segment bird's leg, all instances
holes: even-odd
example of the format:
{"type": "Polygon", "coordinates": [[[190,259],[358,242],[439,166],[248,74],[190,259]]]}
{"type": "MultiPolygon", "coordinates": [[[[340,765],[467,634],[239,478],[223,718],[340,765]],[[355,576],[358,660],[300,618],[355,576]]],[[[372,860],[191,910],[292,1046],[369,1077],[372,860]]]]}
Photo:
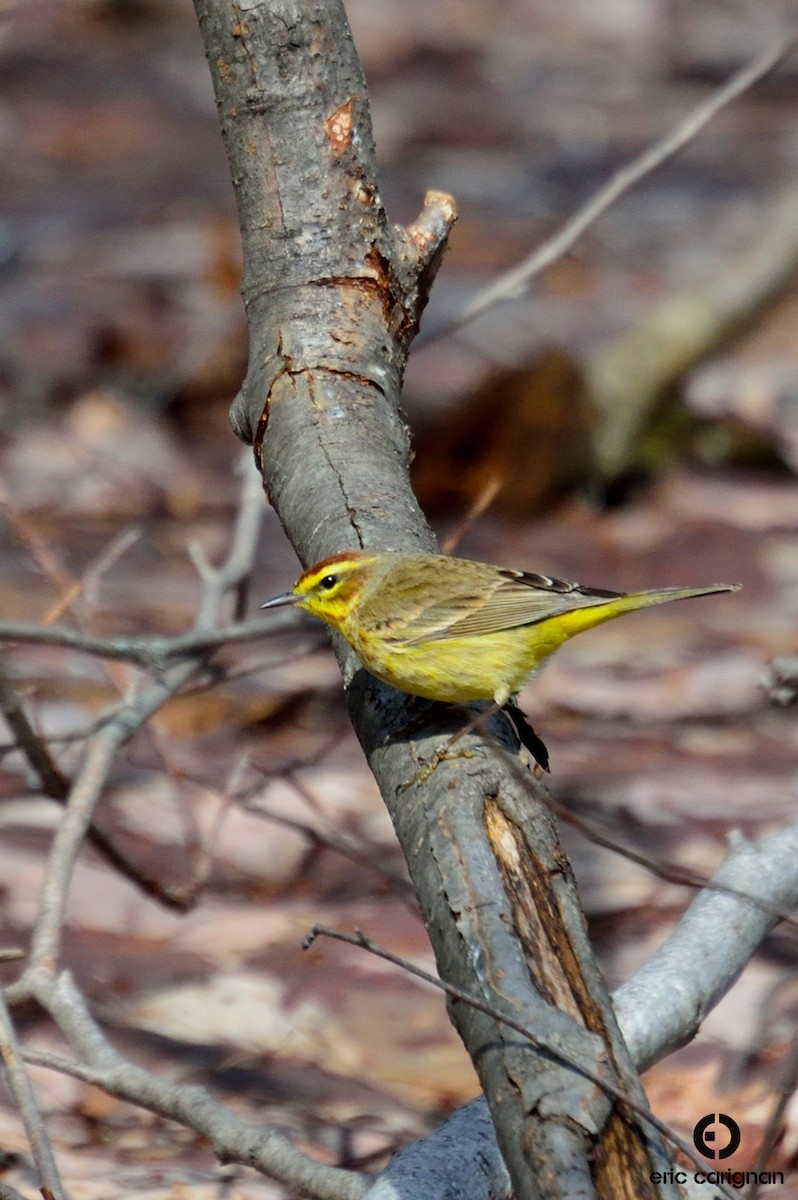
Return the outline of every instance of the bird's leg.
{"type": "MultiPolygon", "coordinates": [[[[504,707],[504,703],[497,700],[481,712],[472,715],[465,725],[435,750],[430,760],[422,766],[412,779],[402,786],[402,792],[414,784],[423,784],[432,774],[442,762],[460,758],[471,758],[474,752],[468,749],[454,750],[455,745],[472,732],[480,730],[499,712],[504,712],[511,724],[514,732],[525,748],[529,750],[535,760],[536,774],[540,773],[539,759],[543,758],[543,764],[548,770],[548,756],[542,742],[525,722],[524,726],[529,736],[524,738],[516,721],[504,707]],[[540,752],[537,756],[531,748],[533,743],[538,743],[540,752]]],[[[519,709],[518,716],[524,721],[519,709]]]]}
{"type": "Polygon", "coordinates": [[[473,752],[469,750],[453,751],[454,745],[470,733],[480,730],[500,711],[509,722],[522,747],[528,752],[534,763],[533,772],[536,779],[549,770],[549,758],[546,746],[532,728],[515,700],[500,693],[491,705],[470,717],[466,724],[435,750],[429,762],[423,765],[411,780],[402,786],[402,792],[414,784],[424,783],[443,761],[471,757],[473,752]]]}
{"type": "Polygon", "coordinates": [[[449,751],[456,743],[476,730],[483,730],[488,723],[502,708],[504,702],[494,701],[489,707],[475,714],[438,750],[442,751],[449,751]]]}
{"type": "MultiPolygon", "coordinates": [[[[451,747],[482,720],[489,720],[496,711],[496,703],[485,712],[476,714],[476,718],[441,745],[434,751],[429,761],[422,764],[413,776],[401,785],[400,792],[405,792],[415,784],[424,784],[441,763],[457,758],[473,758],[473,751],[464,749],[452,751],[451,747]]],[[[437,701],[431,701],[431,706],[440,708],[445,712],[453,706],[437,701]]],[[[415,728],[426,724],[428,713],[409,727],[411,732],[415,728]]]]}
{"type": "Polygon", "coordinates": [[[483,729],[497,712],[502,712],[511,724],[513,731],[522,745],[535,761],[535,777],[549,771],[549,758],[546,746],[532,728],[516,701],[500,693],[488,708],[476,714],[436,752],[435,759],[440,760],[460,740],[472,732],[483,729]]]}
{"type": "Polygon", "coordinates": [[[477,729],[481,729],[509,702],[512,692],[506,684],[500,684],[494,692],[493,702],[489,707],[478,713],[452,737],[446,745],[447,750],[458,741],[477,729]]]}

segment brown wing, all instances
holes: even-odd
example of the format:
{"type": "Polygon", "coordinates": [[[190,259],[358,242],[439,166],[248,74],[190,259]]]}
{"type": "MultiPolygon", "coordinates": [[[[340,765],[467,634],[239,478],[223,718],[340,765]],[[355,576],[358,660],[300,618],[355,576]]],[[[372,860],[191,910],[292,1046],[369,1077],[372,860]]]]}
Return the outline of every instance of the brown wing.
{"type": "Polygon", "coordinates": [[[450,583],[460,585],[448,594],[444,603],[438,599],[441,582],[439,578],[436,598],[418,596],[418,610],[411,623],[413,630],[409,637],[407,628],[397,631],[392,639],[396,645],[416,645],[435,640],[446,640],[472,635],[487,634],[535,623],[563,612],[599,604],[616,597],[619,593],[583,588],[578,584],[535,574],[490,568],[485,568],[474,582],[476,586],[463,587],[461,579],[453,574],[450,583]]]}

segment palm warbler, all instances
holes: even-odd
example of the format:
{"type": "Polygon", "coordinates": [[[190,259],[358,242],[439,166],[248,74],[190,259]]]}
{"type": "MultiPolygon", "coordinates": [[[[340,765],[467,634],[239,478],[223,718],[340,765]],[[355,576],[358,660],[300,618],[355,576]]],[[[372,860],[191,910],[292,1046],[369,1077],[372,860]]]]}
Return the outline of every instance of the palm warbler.
{"type": "Polygon", "coordinates": [[[543,661],[572,636],[623,614],[652,605],[695,596],[737,590],[739,585],[716,584],[693,588],[675,587],[625,594],[589,588],[570,582],[453,557],[395,552],[344,551],[316,563],[301,575],[290,592],[267,601],[262,608],[293,604],[325,621],[345,638],[367,669],[380,679],[408,693],[438,701],[459,703],[492,699],[500,707],[527,682],[543,661]]]}

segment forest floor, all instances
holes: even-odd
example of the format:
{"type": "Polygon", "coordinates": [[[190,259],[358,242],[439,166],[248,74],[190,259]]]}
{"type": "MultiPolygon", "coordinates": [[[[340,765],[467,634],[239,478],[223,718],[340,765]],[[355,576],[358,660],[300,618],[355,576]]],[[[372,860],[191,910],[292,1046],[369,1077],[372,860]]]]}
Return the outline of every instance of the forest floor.
{"type": "MultiPolygon", "coordinates": [[[[15,144],[0,185],[4,271],[0,286],[0,614],[5,621],[71,624],[99,634],[177,632],[190,627],[199,587],[190,547],[218,562],[232,530],[241,455],[225,416],[246,362],[235,215],[206,67],[190,3],[54,2],[13,6],[0,25],[0,140],[15,144]]],[[[116,1045],[135,1061],[183,1082],[200,1082],[247,1120],[277,1126],[326,1162],[377,1167],[392,1149],[428,1131],[478,1089],[439,992],[348,946],[300,943],[314,923],[365,930],[374,940],[434,971],[433,960],[390,823],[346,718],[339,675],[322,630],[308,629],[218,653],[219,677],[173,698],[120,755],[101,809],[102,827],[164,883],[195,887],[197,903],[185,916],[166,910],[86,849],[70,892],[64,957],[116,1045]]],[[[569,644],[520,699],[552,755],[547,785],[558,804],[620,848],[610,851],[565,819],[562,829],[606,976],[614,987],[648,959],[693,893],[628,859],[623,850],[710,876],[733,829],[757,839],[794,820],[798,802],[796,709],[775,704],[768,682],[774,659],[796,653],[798,621],[798,295],[789,292],[682,381],[675,429],[644,478],[602,506],[584,482],[551,505],[493,506],[464,529],[457,553],[623,591],[669,584],[743,583],[743,591],[640,613],[569,644]]],[[[659,134],[757,48],[755,23],[721,5],[592,3],[460,4],[453,23],[445,5],[357,2],[350,14],[372,88],[386,202],[397,221],[411,218],[427,186],[454,192],[463,214],[428,315],[430,329],[454,316],[479,285],[524,255],[629,155],[659,134]]],[[[749,242],[770,196],[798,175],[798,66],[793,59],[608,215],[522,302],[496,310],[460,337],[427,344],[410,363],[406,402],[411,425],[432,430],[497,377],[553,347],[582,363],[656,300],[695,284],[749,242]]],[[[687,1139],[704,1113],[724,1110],[742,1126],[742,1148],[724,1167],[750,1169],[776,1097],[798,1017],[795,931],[779,927],[693,1041],[644,1077],[654,1111],[687,1139]]],[[[71,1200],[285,1197],[284,1190],[244,1168],[220,1166],[197,1136],[73,1079],[36,1067],[31,1073],[71,1200]]],[[[82,760],[81,733],[140,677],[138,669],[46,645],[6,648],[2,659],[68,777],[82,760]]],[[[0,778],[0,944],[26,948],[60,808],[39,794],[25,762],[5,743],[0,778]]],[[[269,510],[250,587],[250,607],[289,586],[300,566],[269,510]]],[[[32,1196],[37,1183],[22,1125],[7,1092],[0,1089],[0,1180],[32,1196]]],[[[788,1176],[768,1197],[798,1196],[798,1104],[791,1103],[769,1167],[788,1176]]],[[[34,1007],[17,1013],[23,1042],[61,1051],[60,1038],[34,1007]]],[[[423,499],[442,538],[465,516],[432,490],[423,499]]]]}

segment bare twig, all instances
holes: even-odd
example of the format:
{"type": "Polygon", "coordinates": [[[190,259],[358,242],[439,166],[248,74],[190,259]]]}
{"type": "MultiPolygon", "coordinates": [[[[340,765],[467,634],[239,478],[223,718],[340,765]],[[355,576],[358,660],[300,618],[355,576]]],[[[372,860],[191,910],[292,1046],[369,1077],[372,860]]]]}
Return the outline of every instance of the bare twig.
{"type": "Polygon", "coordinates": [[[90,746],[82,767],[75,780],[51,848],[31,945],[29,970],[54,971],[60,954],[62,927],[67,894],[81,844],[90,824],[95,807],[104,788],[119,747],[130,736],[128,723],[123,716],[100,732],[90,746]]]}
{"type": "MultiPolygon", "coordinates": [[[[250,762],[250,752],[246,751],[237,758],[228,774],[215,817],[204,839],[199,839],[197,851],[193,858],[191,882],[194,894],[199,894],[200,889],[206,884],[211,872],[213,860],[211,848],[218,844],[223,826],[229,812],[235,802],[234,795],[250,762]]],[[[207,784],[203,783],[203,787],[207,791],[207,784]]],[[[198,786],[198,781],[190,781],[198,786]]]]}
{"type": "Polygon", "coordinates": [[[192,682],[183,689],[181,696],[193,695],[217,686],[264,673],[320,651],[330,652],[329,636],[321,630],[315,638],[309,635],[303,642],[293,638],[290,647],[268,658],[253,660],[248,658],[245,665],[228,666],[222,663],[209,663],[207,677],[192,682]]]}
{"type": "Polygon", "coordinates": [[[42,624],[49,625],[56,620],[82,595],[91,600],[102,575],[114,565],[122,555],[138,541],[141,535],[141,529],[133,525],[115,536],[97,558],[89,566],[79,579],[73,581],[61,597],[44,616],[42,624]]]}
{"type": "MultiPolygon", "coordinates": [[[[301,945],[307,950],[320,935],[364,950],[396,966],[443,992],[450,997],[492,1017],[524,1038],[543,1053],[587,1079],[608,1095],[635,1113],[701,1169],[706,1168],[706,1162],[685,1142],[663,1122],[611,1080],[592,1071],[583,1064],[566,1055],[559,1047],[482,999],[433,975],[400,956],[396,955],[372,941],[359,929],[352,935],[316,924],[301,945]]],[[[722,1185],[716,1185],[729,1200],[736,1200],[734,1194],[722,1185]]]]}
{"type": "Polygon", "coordinates": [[[441,546],[442,553],[448,555],[453,553],[472,524],[481,517],[492,504],[504,484],[504,478],[500,475],[495,475],[476,497],[468,511],[454,531],[445,540],[441,546]]]}
{"type": "Polygon", "coordinates": [[[798,1031],[793,1036],[792,1044],[782,1074],[772,1111],[765,1125],[761,1144],[752,1171],[753,1180],[745,1200],[757,1200],[760,1190],[758,1179],[760,1173],[764,1172],[782,1127],[787,1106],[792,1098],[798,1085],[798,1031]]]}
{"type": "MultiPolygon", "coordinates": [[[[12,1001],[34,995],[50,1013],[76,1050],[92,1062],[105,1053],[113,1054],[71,984],[55,974],[60,951],[66,900],[78,853],[98,800],[105,787],[118,749],[196,670],[200,660],[196,659],[175,665],[137,697],[133,697],[90,742],[84,762],[71,789],[63,819],[54,838],[33,934],[29,965],[19,981],[6,992],[12,1001]]],[[[244,477],[233,543],[225,564],[205,574],[196,628],[201,633],[213,631],[228,593],[250,574],[263,505],[260,480],[251,470],[244,477]]],[[[237,1160],[256,1165],[259,1157],[270,1163],[267,1169],[279,1179],[284,1158],[295,1156],[307,1171],[317,1167],[277,1135],[248,1130],[236,1127],[239,1142],[245,1133],[243,1156],[237,1160]]],[[[210,1117],[224,1129],[226,1114],[197,1090],[180,1098],[202,1129],[210,1117]]],[[[145,1075],[145,1094],[154,1083],[167,1095],[173,1088],[145,1075]]],[[[354,1188],[347,1193],[340,1187],[326,1191],[329,1197],[356,1196],[354,1188]]],[[[124,1073],[130,1074],[130,1064],[124,1064],[124,1073]]],[[[56,1199],[64,1194],[55,1189],[56,1199]]]]}
{"type": "Polygon", "coordinates": [[[504,273],[471,301],[460,317],[419,340],[419,346],[457,331],[499,303],[523,296],[532,280],[566,254],[584,233],[606,210],[635,185],[690,143],[717,114],[771,71],[792,52],[798,42],[798,31],[792,29],[764,50],[738,71],[706,101],[693,110],[684,120],[618,171],[565,224],[558,233],[544,242],[517,266],[504,273]]]}
{"type": "Polygon", "coordinates": [[[793,911],[739,890],[731,885],[722,884],[697,871],[644,854],[625,845],[601,832],[594,824],[577,816],[571,808],[549,795],[548,802],[552,810],[563,821],[581,832],[590,841],[628,860],[667,882],[694,889],[715,891],[746,901],[766,914],[791,925],[798,926],[798,920],[793,911]]]}
{"type": "Polygon", "coordinates": [[[11,497],[4,483],[0,480],[0,505],[5,511],[9,521],[21,542],[26,546],[37,565],[61,597],[66,595],[74,583],[72,576],[65,570],[39,533],[32,521],[13,504],[11,497]]]}
{"type": "Polygon", "coordinates": [[[40,1185],[49,1188],[57,1200],[65,1200],[65,1194],[59,1175],[52,1150],[28,1075],[25,1069],[14,1027],[4,1000],[0,994],[0,1052],[5,1068],[9,1086],[17,1104],[40,1177],[40,1185]]]}
{"type": "Polygon", "coordinates": [[[162,1079],[128,1061],[108,1044],[67,971],[56,977],[39,976],[33,981],[36,999],[48,1011],[81,1061],[71,1061],[50,1053],[26,1052],[25,1061],[54,1069],[101,1087],[109,1094],[176,1121],[206,1137],[221,1161],[243,1163],[315,1200],[361,1200],[368,1182],[356,1172],[319,1164],[293,1146],[280,1132],[260,1125],[249,1125],[217,1103],[203,1087],[182,1085],[169,1078],[162,1079]]]}
{"type": "MultiPolygon", "coordinates": [[[[314,638],[310,637],[273,656],[235,667],[203,661],[199,666],[207,671],[206,676],[189,682],[181,691],[181,696],[194,695],[224,683],[242,679],[271,670],[322,650],[329,650],[329,638],[323,631],[314,638]]],[[[48,746],[53,746],[85,741],[116,718],[124,704],[116,702],[104,709],[95,719],[80,727],[58,734],[49,734],[42,738],[48,746]]],[[[17,741],[0,743],[0,757],[17,748],[17,741]]],[[[226,644],[220,634],[219,646],[226,644]]],[[[237,626],[233,625],[226,628],[235,631],[237,626]]]]}
{"type": "Polygon", "coordinates": [[[133,859],[95,825],[91,823],[88,828],[85,839],[105,860],[111,866],[132,883],[142,892],[165,907],[178,912],[185,913],[193,907],[197,898],[197,891],[192,884],[166,884],[156,877],[142,864],[133,859]]]}
{"type": "MultiPolygon", "coordinates": [[[[32,940],[30,965],[20,981],[9,990],[15,998],[25,994],[28,977],[54,972],[59,957],[65,902],[78,854],[98,801],[107,782],[117,751],[195,672],[199,663],[196,658],[175,665],[126,706],[100,731],[89,745],[84,761],[72,787],[63,818],[53,841],[32,940]]],[[[204,582],[195,627],[200,634],[211,631],[219,619],[226,595],[251,569],[263,507],[260,482],[252,471],[243,478],[238,514],[229,557],[220,568],[209,573],[204,582]]]]}
{"type": "MultiPolygon", "coordinates": [[[[52,746],[86,741],[113,720],[125,705],[121,702],[117,701],[102,710],[99,715],[89,722],[82,726],[60,734],[48,734],[45,738],[48,746],[52,746]]],[[[0,756],[4,755],[17,748],[17,742],[0,743],[0,756]]]]}
{"type": "MultiPolygon", "coordinates": [[[[0,663],[0,708],[15,738],[14,745],[22,751],[36,775],[43,793],[62,804],[67,800],[71,784],[55,763],[50,753],[48,742],[33,729],[11,679],[0,663]]],[[[105,834],[92,823],[86,831],[86,838],[104,859],[145,893],[166,906],[179,911],[187,911],[195,897],[183,888],[165,887],[143,867],[134,861],[105,834]]],[[[87,737],[97,732],[96,723],[83,735],[87,737]]],[[[121,711],[116,707],[115,716],[121,711]]]]}
{"type": "Polygon", "coordinates": [[[125,661],[151,671],[163,670],[173,661],[212,650],[224,645],[255,640],[268,635],[297,628],[301,622],[301,616],[293,612],[276,612],[266,617],[227,626],[222,629],[200,628],[179,635],[163,637],[145,637],[141,636],[102,638],[65,628],[40,626],[14,622],[0,623],[0,642],[64,646],[97,657],[125,661]]]}
{"type": "Polygon", "coordinates": [[[11,678],[0,662],[0,709],[14,737],[16,744],[27,760],[45,794],[57,799],[64,799],[69,792],[69,782],[53,759],[46,741],[33,728],[11,678]]]}
{"type": "Polygon", "coordinates": [[[316,847],[328,849],[346,858],[355,864],[380,876],[417,917],[418,908],[412,887],[407,879],[383,866],[375,855],[374,848],[365,847],[359,848],[333,831],[322,831],[309,824],[276,812],[257,799],[239,800],[239,806],[251,814],[275,823],[300,834],[316,847]]]}
{"type": "MultiPolygon", "coordinates": [[[[718,887],[697,897],[671,934],[645,967],[617,990],[612,998],[620,1027],[637,1067],[644,1069],[690,1039],[705,1016],[736,979],[775,920],[741,896],[727,896],[718,887]],[[735,929],[735,938],[717,938],[719,928],[735,929]]],[[[368,1192],[369,1200],[395,1200],[407,1179],[416,1193],[437,1200],[449,1195],[447,1184],[452,1158],[456,1156],[462,1174],[481,1182],[468,1193],[482,1200],[507,1200],[511,1194],[510,1181],[498,1147],[486,1100],[481,1096],[457,1112],[428,1137],[405,1148],[368,1192]]],[[[733,881],[740,887],[757,894],[771,910],[787,908],[798,900],[798,825],[753,845],[734,839],[728,856],[712,880],[719,885],[733,881]]]]}
{"type": "MultiPolygon", "coordinates": [[[[180,893],[184,898],[186,907],[191,907],[201,893],[210,872],[211,861],[208,846],[215,845],[214,830],[210,832],[207,846],[194,807],[186,794],[183,772],[178,771],[173,764],[169,746],[169,740],[164,731],[154,723],[146,726],[146,732],[159,758],[165,777],[171,781],[173,802],[182,828],[182,847],[186,862],[188,882],[181,887],[180,893]]],[[[203,790],[207,790],[207,785],[202,783],[203,790]]]]}

